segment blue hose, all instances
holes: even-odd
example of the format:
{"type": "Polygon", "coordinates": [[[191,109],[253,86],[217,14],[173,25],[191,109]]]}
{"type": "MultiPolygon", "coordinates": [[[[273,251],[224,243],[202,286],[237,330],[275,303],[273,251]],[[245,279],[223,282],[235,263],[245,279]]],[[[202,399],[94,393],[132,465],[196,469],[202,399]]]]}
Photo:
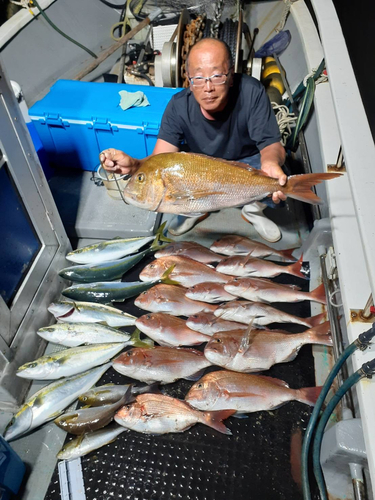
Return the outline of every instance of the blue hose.
{"type": "Polygon", "coordinates": [[[316,424],[324,401],[337,374],[347,359],[358,347],[357,343],[353,341],[343,352],[337,360],[334,366],[328,376],[323,386],[312,413],[305,433],[302,449],[301,471],[302,477],[302,487],[304,500],[312,500],[308,474],[308,457],[310,445],[316,424]]]}
{"type": "Polygon", "coordinates": [[[305,433],[302,450],[301,464],[302,486],[304,500],[312,500],[309,481],[308,470],[308,463],[309,449],[316,424],[324,401],[339,370],[350,355],[358,349],[365,350],[375,335],[375,322],[369,330],[359,335],[358,339],[348,346],[339,357],[327,378],[323,386],[312,413],[305,433]]]}
{"type": "Polygon", "coordinates": [[[319,489],[321,500],[328,500],[324,478],[320,463],[320,458],[321,446],[325,427],[335,407],[349,389],[361,379],[364,375],[360,369],[346,380],[331,399],[322,415],[317,428],[313,446],[313,467],[314,473],[319,489]]]}
{"type": "Polygon", "coordinates": [[[347,379],[337,391],[335,395],[332,397],[322,415],[317,428],[313,446],[313,467],[314,473],[320,492],[321,500],[328,500],[328,498],[323,474],[320,463],[320,458],[321,446],[325,427],[333,411],[346,392],[361,379],[365,377],[371,377],[375,370],[375,359],[364,365],[347,379]]]}

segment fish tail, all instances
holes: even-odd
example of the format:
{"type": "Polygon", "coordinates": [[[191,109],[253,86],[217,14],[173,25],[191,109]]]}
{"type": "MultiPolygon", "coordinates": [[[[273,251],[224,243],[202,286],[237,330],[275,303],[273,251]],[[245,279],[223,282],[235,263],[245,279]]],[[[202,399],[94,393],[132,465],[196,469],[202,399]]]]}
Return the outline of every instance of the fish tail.
{"type": "Polygon", "coordinates": [[[325,322],[318,325],[306,331],[305,333],[307,333],[315,335],[328,335],[330,332],[330,323],[329,321],[325,321],[325,322]]]}
{"type": "Polygon", "coordinates": [[[296,390],[296,400],[302,403],[306,404],[310,406],[314,406],[318,398],[322,388],[322,386],[318,386],[320,387],[312,387],[304,388],[296,390]]]}
{"type": "Polygon", "coordinates": [[[236,410],[221,410],[219,411],[205,412],[205,418],[204,422],[205,424],[221,433],[228,435],[232,435],[231,430],[224,425],[222,421],[226,419],[235,413],[236,413],[236,410]]]}
{"type": "Polygon", "coordinates": [[[294,248],[290,249],[282,250],[278,251],[278,254],[282,255],[285,261],[293,261],[297,260],[292,255],[296,248],[294,248]]]}
{"type": "Polygon", "coordinates": [[[330,346],[332,346],[332,338],[330,334],[329,333],[323,334],[317,334],[309,333],[308,337],[309,339],[309,343],[314,344],[330,346]]]}
{"type": "Polygon", "coordinates": [[[309,294],[311,300],[324,304],[326,304],[326,297],[324,284],[323,283],[311,292],[309,294]]]}
{"type": "Polygon", "coordinates": [[[142,340],[141,341],[140,335],[140,331],[137,327],[137,329],[135,329],[130,339],[129,338],[129,343],[135,347],[138,347],[149,348],[154,346],[154,344],[153,340],[152,340],[147,337],[146,339],[142,340]]]}
{"type": "Polygon", "coordinates": [[[295,175],[288,177],[288,179],[284,192],[289,197],[308,203],[316,205],[322,203],[322,200],[310,189],[315,185],[320,183],[325,180],[332,179],[342,175],[339,173],[319,173],[315,174],[309,174],[295,175]]]}
{"type": "Polygon", "coordinates": [[[172,280],[169,278],[170,275],[173,271],[175,267],[175,264],[174,264],[168,268],[163,274],[159,280],[165,284],[180,285],[182,284],[178,281],[172,280]]]}
{"type": "Polygon", "coordinates": [[[155,234],[155,238],[150,247],[149,250],[151,252],[162,249],[163,248],[168,245],[162,245],[161,242],[170,243],[174,241],[166,237],[163,233],[167,222],[164,222],[158,229],[156,233],[155,234]]]}
{"type": "Polygon", "coordinates": [[[301,271],[303,263],[303,255],[301,255],[300,259],[296,262],[286,267],[288,274],[289,274],[300,277],[305,279],[307,278],[305,274],[301,271]]]}
{"type": "Polygon", "coordinates": [[[310,328],[316,327],[316,326],[321,324],[322,322],[322,320],[326,319],[326,312],[322,312],[324,313],[321,313],[312,317],[308,318],[305,319],[307,324],[309,324],[310,328]]]}

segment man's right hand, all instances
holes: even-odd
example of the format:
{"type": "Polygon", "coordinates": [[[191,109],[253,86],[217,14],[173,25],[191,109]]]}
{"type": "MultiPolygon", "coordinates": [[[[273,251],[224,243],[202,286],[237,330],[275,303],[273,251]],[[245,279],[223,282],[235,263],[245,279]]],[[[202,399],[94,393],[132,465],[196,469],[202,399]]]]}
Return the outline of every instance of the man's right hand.
{"type": "Polygon", "coordinates": [[[140,165],[139,160],[133,158],[121,151],[111,148],[109,148],[101,152],[99,156],[100,161],[103,166],[108,172],[113,173],[124,175],[133,175],[140,165]]]}

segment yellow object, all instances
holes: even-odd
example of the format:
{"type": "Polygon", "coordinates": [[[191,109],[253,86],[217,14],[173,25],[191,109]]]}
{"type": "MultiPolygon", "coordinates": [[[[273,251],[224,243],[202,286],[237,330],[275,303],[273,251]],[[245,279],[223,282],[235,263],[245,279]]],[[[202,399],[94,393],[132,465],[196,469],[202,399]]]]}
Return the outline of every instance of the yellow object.
{"type": "Polygon", "coordinates": [[[285,87],[284,87],[280,71],[274,58],[272,57],[265,57],[263,67],[261,75],[261,80],[266,88],[273,87],[277,89],[281,95],[285,92],[285,87]]]}

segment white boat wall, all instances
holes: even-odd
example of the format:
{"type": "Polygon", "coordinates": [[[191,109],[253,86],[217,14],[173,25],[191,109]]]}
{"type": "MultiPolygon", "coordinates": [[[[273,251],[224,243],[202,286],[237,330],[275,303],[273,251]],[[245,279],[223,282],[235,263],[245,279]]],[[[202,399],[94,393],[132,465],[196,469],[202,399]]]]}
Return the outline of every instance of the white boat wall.
{"type": "MultiPolygon", "coordinates": [[[[343,174],[341,178],[318,186],[317,193],[325,202],[311,232],[301,228],[301,251],[311,267],[311,290],[325,278],[330,305],[328,309],[333,332],[337,336],[339,353],[375,322],[375,315],[368,310],[375,295],[375,147],[339,22],[331,0],[311,0],[317,22],[316,26],[304,1],[298,0],[291,3],[279,1],[246,2],[243,9],[244,19],[252,33],[259,28],[254,44],[255,51],[275,34],[275,29],[287,13],[285,5],[291,6],[283,29],[291,32],[291,43],[279,57],[291,92],[325,59],[328,81],[316,85],[313,108],[303,132],[306,150],[300,146],[294,155],[302,165],[309,165],[313,173],[334,169],[343,174]],[[344,161],[339,161],[341,150],[344,161]]],[[[73,79],[92,59],[88,54],[56,33],[40,15],[33,18],[27,9],[23,9],[0,28],[1,93],[9,110],[15,109],[16,101],[11,95],[3,76],[21,85],[26,104],[30,107],[45,95],[58,79],[73,79]]],[[[375,383],[363,378],[352,391],[353,407],[343,407],[337,411],[337,422],[331,423],[323,442],[321,460],[328,490],[332,498],[367,498],[354,495],[352,483],[363,486],[365,476],[368,499],[372,498],[375,485],[375,437],[372,426],[375,409],[375,383]]],[[[97,54],[111,46],[110,27],[118,21],[120,11],[93,0],[46,0],[40,3],[50,18],[65,32],[97,54]]],[[[45,278],[53,282],[52,272],[60,267],[62,256],[70,245],[58,216],[56,208],[24,125],[17,123],[13,126],[19,136],[30,165],[21,167],[30,172],[29,182],[33,182],[46,208],[43,214],[32,215],[32,219],[48,220],[48,214],[53,213],[56,218],[52,225],[57,236],[56,241],[44,244],[43,248],[53,248],[51,255],[59,256],[59,262],[51,264],[48,272],[39,270],[40,288],[29,291],[29,299],[38,305],[47,303],[45,278]]],[[[34,309],[21,297],[23,307],[17,330],[1,338],[5,351],[1,366],[8,378],[25,358],[21,340],[30,348],[37,328],[46,324],[46,318],[33,316],[34,309]],[[15,352],[18,364],[12,361],[15,352]]],[[[323,384],[332,360],[326,349],[314,347],[317,385],[323,384]]],[[[121,55],[121,48],[85,77],[84,81],[103,81],[102,75],[111,71],[121,55]]],[[[54,466],[51,454],[48,472],[42,484],[38,484],[38,464],[33,471],[25,499],[32,499],[36,488],[45,492],[54,466]]],[[[364,363],[373,359],[374,349],[358,350],[352,355],[348,364],[349,374],[361,368],[364,363]]],[[[10,154],[11,140],[8,131],[1,129],[0,144],[6,160],[14,167],[19,158],[10,154]]],[[[23,396],[27,388],[22,381],[15,394],[5,383],[2,407],[16,404],[18,395],[23,396]]],[[[22,171],[12,167],[12,173],[29,214],[33,203],[27,199],[27,184],[21,186],[22,171]]],[[[62,289],[61,280],[48,292],[48,301],[62,289]]],[[[0,312],[10,318],[15,306],[2,307],[0,312]]],[[[323,307],[313,304],[312,314],[319,314],[323,307]]],[[[236,15],[236,6],[228,5],[228,11],[236,15]]],[[[244,57],[246,61],[248,49],[243,39],[244,57]]],[[[47,431],[42,438],[47,443],[51,437],[47,431]]],[[[141,41],[146,36],[142,31],[136,38],[141,41]]],[[[15,111],[18,121],[22,121],[21,112],[15,111]]],[[[40,351],[44,345],[39,343],[34,352],[40,351]]],[[[22,443],[17,449],[22,457],[22,443]]],[[[275,246],[282,249],[282,241],[275,246]]],[[[132,19],[132,27],[138,23],[132,19]]]]}

